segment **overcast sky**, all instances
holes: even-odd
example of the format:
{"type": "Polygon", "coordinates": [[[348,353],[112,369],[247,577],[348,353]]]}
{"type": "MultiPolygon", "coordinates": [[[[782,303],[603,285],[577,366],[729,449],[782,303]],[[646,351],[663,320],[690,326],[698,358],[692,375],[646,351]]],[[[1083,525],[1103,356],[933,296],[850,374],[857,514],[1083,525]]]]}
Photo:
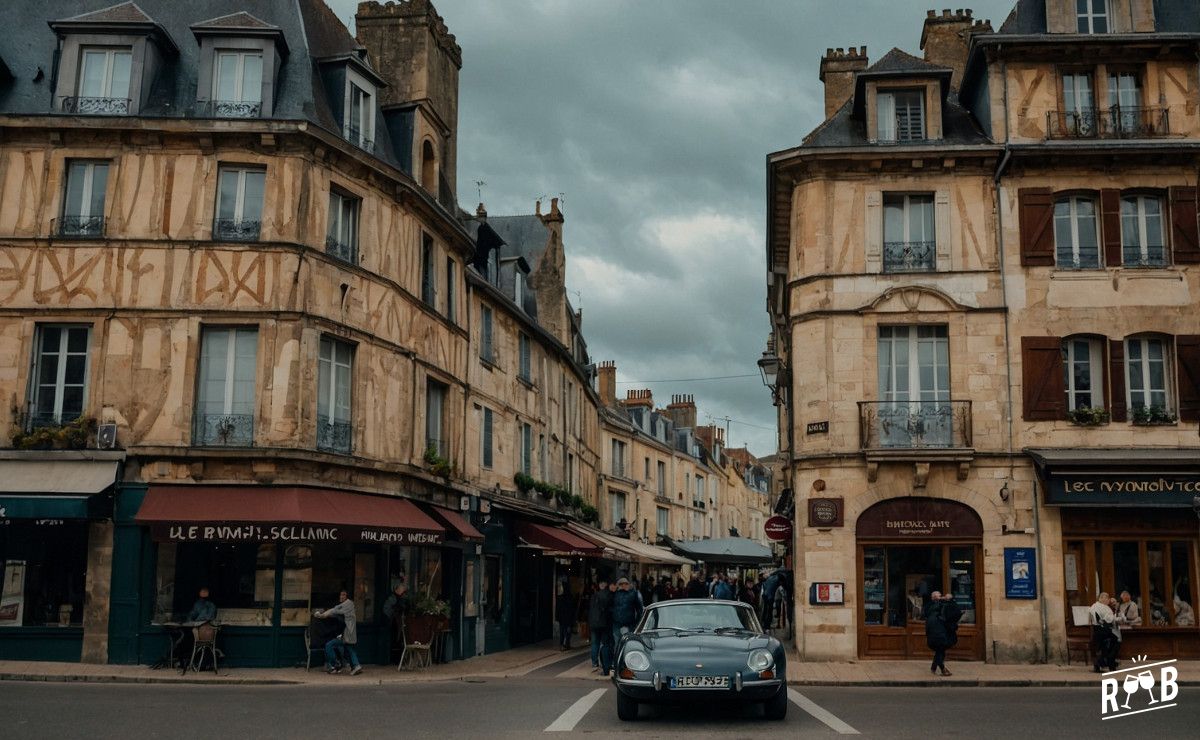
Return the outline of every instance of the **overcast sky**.
{"type": "MultiPolygon", "coordinates": [[[[570,299],[583,310],[583,329],[593,359],[617,362],[619,396],[631,388],[651,388],[657,404],[664,407],[672,394],[693,393],[702,425],[711,417],[731,417],[729,446],[747,444],[757,456],[775,452],[774,412],[756,366],[770,328],[765,307],[765,154],[795,145],[823,119],[823,90],[818,78],[819,59],[827,47],[867,45],[872,62],[895,46],[917,55],[927,3],[908,0],[434,0],[462,49],[458,157],[458,197],[470,212],[479,200],[475,180],[485,181],[481,195],[491,216],[531,213],[538,198],[562,197],[570,299]],[[737,375],[751,376],[721,380],[682,380],[737,375]]],[[[971,3],[977,18],[990,18],[998,28],[1016,0],[988,0],[971,3]]],[[[328,0],[345,22],[352,23],[355,0],[328,0]]]]}

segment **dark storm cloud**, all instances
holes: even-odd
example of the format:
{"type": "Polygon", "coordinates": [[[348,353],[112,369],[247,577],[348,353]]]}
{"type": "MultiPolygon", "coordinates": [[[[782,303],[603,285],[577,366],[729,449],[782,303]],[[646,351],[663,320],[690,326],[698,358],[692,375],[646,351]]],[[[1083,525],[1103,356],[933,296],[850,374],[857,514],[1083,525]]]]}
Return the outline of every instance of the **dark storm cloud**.
{"type": "MultiPolygon", "coordinates": [[[[535,199],[563,196],[571,299],[584,310],[584,331],[594,358],[616,360],[621,393],[634,381],[752,374],[769,329],[765,308],[764,207],[765,154],[796,145],[823,117],[823,89],[816,75],[825,48],[867,45],[874,60],[896,45],[916,55],[927,3],[904,0],[765,2],[698,0],[436,0],[435,4],[462,47],[458,160],[459,197],[469,211],[477,201],[475,180],[484,180],[483,199],[492,215],[532,212],[535,199]]],[[[726,380],[647,384],[664,403],[672,393],[693,393],[702,415],[732,416],[731,443],[747,442],[758,455],[774,452],[774,416],[767,391],[755,377],[726,380]]],[[[973,2],[976,18],[991,18],[997,27],[1011,8],[1012,0],[973,2]]],[[[332,0],[339,17],[350,22],[356,3],[332,0]]]]}

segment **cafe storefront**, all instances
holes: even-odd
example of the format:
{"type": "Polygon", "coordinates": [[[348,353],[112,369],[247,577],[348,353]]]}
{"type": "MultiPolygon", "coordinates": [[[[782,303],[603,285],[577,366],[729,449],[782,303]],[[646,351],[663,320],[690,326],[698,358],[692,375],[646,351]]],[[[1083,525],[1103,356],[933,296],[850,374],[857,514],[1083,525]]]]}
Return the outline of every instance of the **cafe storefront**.
{"type": "Polygon", "coordinates": [[[149,487],[133,521],[148,535],[145,547],[142,618],[139,625],[138,662],[153,663],[165,647],[162,624],[184,620],[202,587],[208,588],[218,610],[219,640],[227,664],[237,666],[292,666],[305,663],[304,632],[315,610],[337,605],[339,591],[346,589],[355,603],[358,628],[358,653],[363,662],[388,663],[392,634],[382,615],[382,602],[401,576],[409,583],[411,591],[443,597],[445,570],[440,547],[446,539],[446,527],[409,499],[307,487],[178,485],[149,487]]]}
{"type": "Polygon", "coordinates": [[[1193,498],[1200,495],[1200,449],[1046,449],[1030,450],[1044,491],[1044,502],[1050,516],[1057,514],[1062,529],[1063,581],[1068,649],[1084,650],[1090,635],[1085,613],[1102,591],[1119,600],[1124,590],[1138,606],[1141,622],[1122,630],[1121,658],[1146,654],[1158,659],[1200,659],[1200,629],[1196,618],[1198,570],[1197,549],[1198,521],[1192,510],[1193,498]]]}
{"type": "Polygon", "coordinates": [[[856,524],[858,580],[862,595],[858,616],[858,655],[862,658],[925,658],[932,655],[926,644],[924,613],[933,591],[951,594],[963,611],[956,645],[946,655],[960,661],[985,659],[983,569],[983,527],[979,515],[968,505],[951,500],[916,497],[902,497],[878,502],[861,513],[856,524]]]}

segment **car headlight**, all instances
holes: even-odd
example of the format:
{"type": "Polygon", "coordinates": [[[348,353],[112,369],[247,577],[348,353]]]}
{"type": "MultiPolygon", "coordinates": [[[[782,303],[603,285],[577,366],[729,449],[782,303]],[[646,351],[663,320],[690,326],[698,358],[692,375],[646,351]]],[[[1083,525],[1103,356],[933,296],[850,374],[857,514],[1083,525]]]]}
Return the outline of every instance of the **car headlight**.
{"type": "Polygon", "coordinates": [[[625,654],[624,659],[626,667],[634,671],[646,671],[650,666],[650,661],[646,653],[638,650],[633,650],[625,654]]]}
{"type": "Polygon", "coordinates": [[[750,652],[748,656],[747,663],[748,667],[754,671],[762,671],[768,669],[773,665],[774,661],[772,654],[768,651],[763,649],[757,649],[750,652]]]}

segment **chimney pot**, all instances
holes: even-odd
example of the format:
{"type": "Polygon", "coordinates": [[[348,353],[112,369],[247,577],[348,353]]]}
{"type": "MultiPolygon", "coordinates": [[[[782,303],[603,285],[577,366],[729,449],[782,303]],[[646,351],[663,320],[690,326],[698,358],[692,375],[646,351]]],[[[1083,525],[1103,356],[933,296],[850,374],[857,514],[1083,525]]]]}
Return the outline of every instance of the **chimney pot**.
{"type": "Polygon", "coordinates": [[[866,69],[869,64],[867,46],[851,46],[848,54],[843,46],[826,50],[826,56],[821,60],[819,79],[824,83],[825,101],[825,116],[827,120],[853,95],[855,74],[866,69]]]}

